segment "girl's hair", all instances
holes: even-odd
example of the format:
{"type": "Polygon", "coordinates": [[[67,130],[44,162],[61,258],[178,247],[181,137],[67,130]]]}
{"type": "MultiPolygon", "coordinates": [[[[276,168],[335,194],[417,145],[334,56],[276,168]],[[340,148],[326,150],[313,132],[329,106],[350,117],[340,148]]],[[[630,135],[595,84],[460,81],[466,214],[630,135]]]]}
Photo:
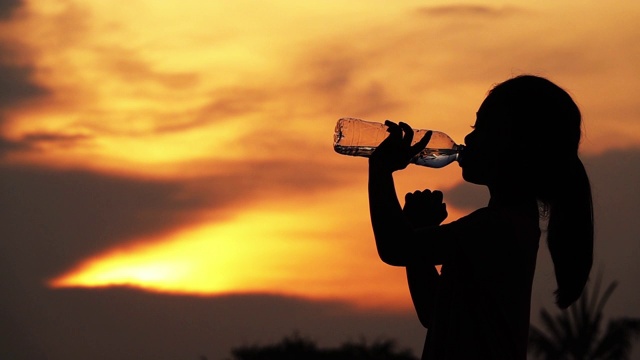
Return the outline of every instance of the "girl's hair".
{"type": "Polygon", "coordinates": [[[508,80],[494,87],[487,98],[498,103],[502,113],[500,117],[513,135],[517,136],[518,163],[523,164],[528,184],[535,192],[538,199],[544,205],[543,214],[548,215],[548,225],[547,240],[554,266],[558,288],[555,293],[557,305],[561,308],[566,308],[579,298],[588,279],[592,264],[593,252],[593,215],[591,189],[588,177],[584,167],[578,156],[578,149],[581,136],[581,114],[576,104],[567,92],[547,79],[530,75],[523,75],[508,80]]]}

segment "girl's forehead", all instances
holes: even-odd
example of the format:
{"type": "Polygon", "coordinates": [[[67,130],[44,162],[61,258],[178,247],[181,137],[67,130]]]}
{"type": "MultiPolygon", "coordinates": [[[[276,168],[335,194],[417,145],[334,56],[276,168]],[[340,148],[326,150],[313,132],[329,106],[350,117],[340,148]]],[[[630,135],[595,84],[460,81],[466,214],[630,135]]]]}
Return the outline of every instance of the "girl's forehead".
{"type": "Polygon", "coordinates": [[[475,125],[476,127],[480,126],[481,127],[489,127],[498,123],[498,114],[495,112],[490,111],[486,110],[482,111],[480,110],[476,112],[476,116],[475,125]]]}
{"type": "Polygon", "coordinates": [[[504,106],[504,103],[501,103],[497,97],[489,95],[483,102],[476,113],[476,126],[480,125],[484,127],[499,126],[505,125],[505,121],[508,121],[509,115],[508,107],[504,106]]]}
{"type": "Polygon", "coordinates": [[[481,104],[478,110],[477,114],[483,114],[489,112],[497,112],[502,108],[504,104],[499,98],[497,95],[492,93],[493,94],[488,95],[481,104]]]}

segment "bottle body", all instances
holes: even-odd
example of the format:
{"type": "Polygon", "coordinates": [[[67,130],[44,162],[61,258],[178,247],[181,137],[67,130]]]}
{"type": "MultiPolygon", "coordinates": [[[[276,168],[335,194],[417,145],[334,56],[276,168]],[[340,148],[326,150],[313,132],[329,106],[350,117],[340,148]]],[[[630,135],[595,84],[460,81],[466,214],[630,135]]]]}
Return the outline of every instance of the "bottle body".
{"type": "MultiPolygon", "coordinates": [[[[387,128],[384,124],[352,118],[341,118],[336,125],[334,135],[334,150],[339,154],[354,156],[369,157],[377,147],[388,135],[387,128]]],[[[436,168],[441,168],[457,160],[460,152],[464,146],[456,144],[448,135],[438,131],[432,131],[432,136],[426,148],[413,158],[411,162],[418,165],[436,168]]],[[[426,134],[428,130],[418,129],[414,131],[413,145],[417,142],[426,134]]]]}

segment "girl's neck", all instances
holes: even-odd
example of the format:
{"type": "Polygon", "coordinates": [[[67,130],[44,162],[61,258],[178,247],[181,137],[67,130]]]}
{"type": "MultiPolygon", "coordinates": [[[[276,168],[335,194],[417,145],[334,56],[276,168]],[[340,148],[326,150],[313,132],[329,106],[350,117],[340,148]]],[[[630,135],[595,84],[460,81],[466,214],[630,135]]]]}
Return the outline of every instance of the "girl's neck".
{"type": "Polygon", "coordinates": [[[490,200],[487,207],[499,209],[509,209],[507,210],[526,213],[537,216],[538,212],[538,204],[536,196],[531,193],[531,192],[511,186],[489,186],[490,200]]]}

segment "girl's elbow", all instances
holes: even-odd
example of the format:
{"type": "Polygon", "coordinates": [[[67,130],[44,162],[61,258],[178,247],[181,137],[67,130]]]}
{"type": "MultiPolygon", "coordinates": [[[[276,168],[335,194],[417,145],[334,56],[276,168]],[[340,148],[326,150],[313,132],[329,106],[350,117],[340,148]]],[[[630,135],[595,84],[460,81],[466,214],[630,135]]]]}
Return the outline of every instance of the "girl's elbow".
{"type": "Polygon", "coordinates": [[[406,259],[400,254],[396,252],[388,251],[381,251],[379,248],[378,254],[381,260],[386,264],[392,266],[406,266],[406,259]]]}
{"type": "Polygon", "coordinates": [[[376,246],[380,259],[385,263],[392,266],[406,266],[409,252],[408,251],[407,242],[402,240],[410,238],[410,234],[401,234],[382,236],[380,234],[376,234],[376,246]]]}
{"type": "Polygon", "coordinates": [[[431,326],[431,316],[418,312],[418,317],[419,321],[421,324],[425,329],[429,329],[431,326]]]}

